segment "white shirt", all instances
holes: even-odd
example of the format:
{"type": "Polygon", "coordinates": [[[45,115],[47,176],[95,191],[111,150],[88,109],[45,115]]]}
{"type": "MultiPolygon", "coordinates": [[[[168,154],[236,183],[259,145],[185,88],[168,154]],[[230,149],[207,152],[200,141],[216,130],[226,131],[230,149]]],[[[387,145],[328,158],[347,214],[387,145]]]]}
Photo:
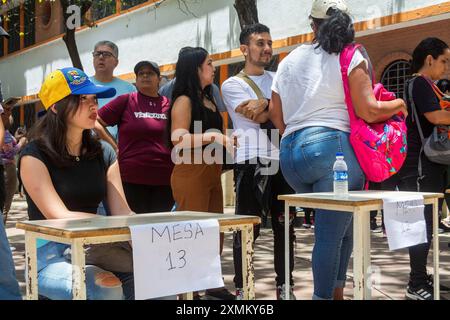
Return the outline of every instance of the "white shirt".
{"type": "MultiPolygon", "coordinates": [[[[247,100],[254,99],[259,99],[254,91],[245,81],[240,78],[233,76],[225,81],[221,87],[223,99],[228,112],[233,122],[234,134],[238,136],[238,147],[236,153],[236,162],[241,162],[258,157],[268,159],[279,159],[279,149],[272,144],[269,140],[266,133],[260,128],[260,124],[251,120],[234,111],[239,104],[247,100]]],[[[265,71],[263,75],[259,76],[249,76],[255,83],[259,87],[265,98],[271,99],[271,88],[274,75],[274,72],[265,71]]],[[[278,136],[274,136],[277,138],[272,141],[278,140],[278,136]]]]}
{"type": "MultiPolygon", "coordinates": [[[[283,117],[286,127],[283,137],[303,128],[315,126],[328,127],[350,133],[350,127],[340,66],[339,55],[335,54],[329,54],[320,47],[316,49],[317,44],[309,44],[300,46],[291,52],[280,64],[273,82],[272,90],[281,96],[283,117]]],[[[348,70],[348,75],[357,66],[365,61],[367,67],[367,62],[358,49],[354,55],[348,70]]]]}

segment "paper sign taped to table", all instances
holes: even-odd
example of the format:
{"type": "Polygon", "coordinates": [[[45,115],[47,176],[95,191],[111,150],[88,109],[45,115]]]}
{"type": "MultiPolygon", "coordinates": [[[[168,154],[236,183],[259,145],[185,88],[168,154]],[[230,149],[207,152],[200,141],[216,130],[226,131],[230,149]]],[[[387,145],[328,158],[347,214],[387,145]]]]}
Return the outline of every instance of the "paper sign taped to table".
{"type": "Polygon", "coordinates": [[[206,220],[198,220],[167,223],[160,223],[134,226],[130,226],[133,249],[134,279],[135,285],[135,296],[136,300],[155,298],[189,292],[224,286],[222,277],[219,247],[219,225],[217,220],[208,219],[206,220]]]}
{"type": "Polygon", "coordinates": [[[424,215],[424,203],[423,196],[419,196],[413,195],[383,198],[384,222],[390,251],[408,247],[427,242],[426,229],[426,225],[424,215]]]}

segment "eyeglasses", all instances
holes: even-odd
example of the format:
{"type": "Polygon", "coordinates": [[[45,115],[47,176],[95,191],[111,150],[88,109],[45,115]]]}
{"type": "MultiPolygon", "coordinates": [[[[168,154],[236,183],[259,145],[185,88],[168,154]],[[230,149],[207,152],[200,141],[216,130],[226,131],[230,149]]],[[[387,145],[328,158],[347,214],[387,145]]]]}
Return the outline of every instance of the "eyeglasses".
{"type": "Polygon", "coordinates": [[[109,58],[114,57],[115,59],[115,57],[111,52],[105,51],[95,51],[92,53],[94,58],[100,58],[98,57],[103,56],[105,58],[109,58]]]}

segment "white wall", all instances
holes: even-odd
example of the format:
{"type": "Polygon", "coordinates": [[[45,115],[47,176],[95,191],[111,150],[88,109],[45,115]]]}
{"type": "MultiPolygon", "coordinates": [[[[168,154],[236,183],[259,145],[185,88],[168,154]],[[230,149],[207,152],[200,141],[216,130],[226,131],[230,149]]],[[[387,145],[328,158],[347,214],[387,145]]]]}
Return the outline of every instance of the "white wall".
{"type": "MultiPolygon", "coordinates": [[[[233,6],[234,0],[188,0],[190,10],[194,15],[180,11],[177,0],[168,0],[157,8],[147,7],[105,22],[94,28],[77,32],[77,42],[84,69],[89,74],[93,73],[91,53],[96,42],[102,40],[113,40],[119,47],[120,52],[119,57],[120,62],[115,74],[131,73],[135,64],[140,60],[152,60],[162,65],[176,62],[178,51],[182,46],[203,46],[211,53],[225,52],[237,48],[240,29],[235,10],[233,6]]],[[[71,65],[64,42],[60,39],[10,57],[0,60],[0,77],[5,97],[30,95],[38,92],[45,75],[57,68],[65,67],[71,65]]],[[[258,0],[259,21],[270,27],[273,39],[281,39],[310,32],[308,17],[312,0],[258,0]]],[[[355,21],[359,21],[446,2],[435,0],[386,0],[376,1],[376,7],[373,0],[348,0],[355,21]]]]}

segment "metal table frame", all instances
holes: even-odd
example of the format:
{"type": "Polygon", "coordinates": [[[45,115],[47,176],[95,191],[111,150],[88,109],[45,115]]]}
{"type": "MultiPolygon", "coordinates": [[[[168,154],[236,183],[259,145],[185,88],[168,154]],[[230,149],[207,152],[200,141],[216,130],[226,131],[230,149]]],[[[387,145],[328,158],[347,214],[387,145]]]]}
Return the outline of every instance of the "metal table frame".
{"type": "MultiPolygon", "coordinates": [[[[353,213],[353,240],[354,244],[353,251],[354,293],[354,300],[361,300],[371,299],[371,283],[370,278],[371,272],[370,252],[371,248],[370,243],[370,210],[381,210],[383,207],[383,197],[397,195],[422,195],[424,198],[424,204],[431,204],[433,208],[433,248],[434,282],[434,294],[435,300],[439,300],[439,259],[438,212],[438,199],[443,198],[443,194],[437,193],[413,192],[379,191],[350,191],[348,197],[344,198],[337,198],[331,192],[298,194],[290,195],[280,195],[277,199],[285,201],[285,221],[289,221],[289,206],[295,206],[305,208],[319,209],[340,211],[353,213]]],[[[289,231],[288,233],[289,224],[285,224],[285,279],[289,279],[289,231]]],[[[286,280],[286,292],[289,296],[290,283],[286,280]]]]}

